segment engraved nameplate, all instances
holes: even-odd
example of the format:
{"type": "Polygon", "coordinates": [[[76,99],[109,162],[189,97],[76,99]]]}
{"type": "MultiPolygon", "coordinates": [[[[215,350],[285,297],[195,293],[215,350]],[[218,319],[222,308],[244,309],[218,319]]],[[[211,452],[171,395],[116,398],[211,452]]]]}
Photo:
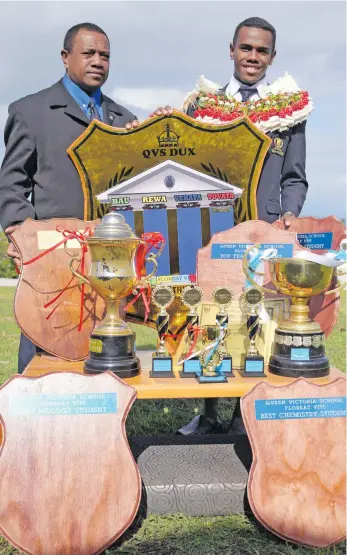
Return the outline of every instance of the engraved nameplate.
{"type": "Polygon", "coordinates": [[[86,394],[61,394],[53,395],[49,394],[37,395],[15,395],[10,398],[10,414],[14,416],[29,416],[72,415],[103,414],[117,413],[117,393],[88,393],[86,394]]]}
{"type": "Polygon", "coordinates": [[[333,418],[346,416],[346,397],[318,398],[273,399],[261,400],[255,400],[255,406],[256,420],[276,420],[295,419],[318,418],[333,418]]]}

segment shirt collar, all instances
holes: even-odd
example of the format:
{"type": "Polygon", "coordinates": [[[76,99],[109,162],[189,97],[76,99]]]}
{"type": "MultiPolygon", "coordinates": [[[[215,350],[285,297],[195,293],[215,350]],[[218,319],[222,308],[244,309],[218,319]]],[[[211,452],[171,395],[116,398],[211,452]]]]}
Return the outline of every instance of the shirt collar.
{"type": "MultiPolygon", "coordinates": [[[[84,109],[89,104],[90,96],[75,83],[74,83],[66,73],[63,78],[63,83],[67,90],[77,103],[84,109]]],[[[94,100],[97,108],[101,108],[102,102],[102,98],[101,89],[97,89],[97,90],[93,92],[91,96],[94,100]]]]}
{"type": "MultiPolygon", "coordinates": [[[[232,76],[229,83],[227,87],[227,91],[228,95],[234,96],[238,91],[242,83],[238,80],[232,74],[232,76]]],[[[253,86],[257,89],[259,97],[262,98],[266,96],[264,92],[264,87],[268,85],[268,81],[267,80],[266,75],[256,83],[253,86]]]]}

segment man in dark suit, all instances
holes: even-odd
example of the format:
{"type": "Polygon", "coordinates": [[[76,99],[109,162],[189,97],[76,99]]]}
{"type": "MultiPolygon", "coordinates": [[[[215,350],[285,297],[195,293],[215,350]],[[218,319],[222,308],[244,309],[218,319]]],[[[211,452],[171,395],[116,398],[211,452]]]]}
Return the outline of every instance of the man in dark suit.
{"type": "MultiPolygon", "coordinates": [[[[271,223],[282,218],[287,229],[300,213],[306,197],[308,185],[305,171],[306,151],[305,128],[305,121],[283,132],[276,131],[269,134],[273,141],[265,159],[257,190],[257,201],[258,219],[271,223]],[[275,147],[280,144],[280,148],[275,147]]],[[[276,40],[276,32],[274,27],[264,19],[253,17],[242,22],[236,27],[232,43],[230,45],[230,56],[234,63],[234,71],[229,83],[221,90],[238,101],[257,100],[262,96],[262,87],[268,84],[266,77],[267,68],[274,61],[276,54],[275,46],[276,40]]],[[[205,409],[203,415],[195,417],[191,423],[181,429],[180,433],[186,434],[197,433],[210,433],[222,431],[217,415],[218,399],[205,399],[205,409]]],[[[238,399],[230,429],[234,433],[245,433],[240,410],[240,403],[238,399]]],[[[156,111],[153,115],[170,114],[173,108],[167,106],[156,111]]],[[[195,108],[191,105],[186,112],[194,118],[195,108]]]]}
{"type": "MultiPolygon", "coordinates": [[[[101,93],[101,88],[108,76],[110,60],[110,47],[107,35],[100,27],[90,23],[81,23],[67,30],[61,55],[66,72],[63,78],[51,87],[20,99],[9,106],[9,114],[5,129],[5,140],[6,150],[0,173],[0,224],[9,236],[19,224],[29,217],[36,219],[45,219],[60,217],[84,218],[84,201],[81,183],[78,173],[66,150],[84,131],[92,119],[97,119],[116,127],[137,127],[136,116],[101,93]]],[[[19,373],[23,370],[37,351],[36,347],[22,334],[19,355],[19,373]]],[[[18,265],[20,256],[11,242],[7,253],[18,265]]]]}

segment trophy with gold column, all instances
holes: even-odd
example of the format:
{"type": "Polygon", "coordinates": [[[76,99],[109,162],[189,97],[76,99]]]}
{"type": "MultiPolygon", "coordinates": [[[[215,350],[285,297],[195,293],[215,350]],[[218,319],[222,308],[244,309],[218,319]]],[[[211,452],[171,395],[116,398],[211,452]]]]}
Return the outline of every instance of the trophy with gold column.
{"type": "Polygon", "coordinates": [[[152,370],[149,375],[152,377],[173,377],[172,358],[167,351],[165,344],[165,334],[167,333],[169,326],[169,315],[165,309],[174,301],[174,292],[172,288],[168,286],[161,286],[159,285],[153,289],[151,298],[155,305],[161,309],[157,316],[156,321],[157,330],[159,338],[159,345],[157,350],[152,357],[152,370]]]}
{"type": "Polygon", "coordinates": [[[106,315],[103,320],[96,325],[90,337],[89,353],[84,365],[84,370],[88,373],[100,373],[108,370],[113,372],[122,378],[134,376],[140,372],[140,362],[136,356],[134,346],[135,334],[127,323],[120,317],[119,312],[120,301],[132,292],[136,287],[155,274],[157,268],[156,255],[143,256],[146,242],[135,235],[123,216],[116,212],[110,212],[104,216],[100,224],[96,227],[92,236],[85,239],[91,256],[91,264],[88,277],[82,275],[72,267],[77,258],[73,258],[70,264],[71,271],[79,279],[80,283],[88,283],[106,302],[106,315]],[[145,262],[152,262],[154,266],[153,272],[147,276],[143,275],[145,271],[145,262]]]}
{"type": "Polygon", "coordinates": [[[180,373],[181,377],[195,377],[196,374],[201,372],[200,362],[198,356],[191,356],[194,352],[200,331],[199,328],[199,317],[197,313],[197,306],[203,301],[203,292],[198,286],[193,285],[184,288],[181,295],[182,302],[191,309],[190,310],[186,317],[187,331],[188,337],[190,344],[183,363],[183,371],[180,373]]]}
{"type": "Polygon", "coordinates": [[[234,297],[234,293],[231,289],[224,287],[218,287],[212,293],[212,299],[219,307],[219,311],[216,316],[216,322],[218,329],[220,338],[220,350],[223,356],[221,371],[225,376],[234,376],[232,369],[232,357],[227,351],[225,343],[225,338],[226,338],[229,319],[226,308],[231,305],[234,297]]]}
{"type": "Polygon", "coordinates": [[[264,357],[258,353],[256,346],[256,338],[259,328],[259,308],[264,300],[264,293],[259,289],[255,287],[249,287],[241,296],[241,303],[247,306],[248,310],[247,319],[247,329],[250,342],[245,358],[243,376],[248,377],[253,377],[266,376],[264,369],[264,357]]]}

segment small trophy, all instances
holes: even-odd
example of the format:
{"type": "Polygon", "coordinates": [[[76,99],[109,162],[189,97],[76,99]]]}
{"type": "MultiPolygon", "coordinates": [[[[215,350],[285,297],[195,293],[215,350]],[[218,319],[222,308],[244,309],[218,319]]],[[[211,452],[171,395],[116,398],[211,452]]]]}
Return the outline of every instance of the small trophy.
{"type": "Polygon", "coordinates": [[[204,348],[201,353],[199,359],[202,370],[200,374],[196,374],[196,378],[199,383],[223,383],[228,381],[226,376],[222,372],[223,358],[222,347],[221,349],[219,338],[212,343],[211,343],[204,348]]]}
{"type": "Polygon", "coordinates": [[[167,333],[169,326],[169,315],[166,310],[166,309],[172,302],[174,298],[174,293],[171,287],[167,286],[156,286],[152,292],[152,302],[161,309],[157,316],[156,325],[159,338],[159,345],[157,351],[152,356],[152,370],[149,375],[152,377],[173,377],[172,359],[165,347],[165,334],[167,333]]]}
{"type": "Polygon", "coordinates": [[[250,343],[245,359],[243,374],[244,377],[266,376],[264,369],[264,357],[259,354],[255,345],[255,341],[259,327],[259,307],[264,300],[264,294],[260,289],[253,287],[246,290],[241,296],[241,301],[248,307],[249,311],[247,318],[247,327],[250,343]]]}
{"type": "Polygon", "coordinates": [[[220,343],[220,350],[223,356],[221,371],[224,375],[233,377],[234,375],[232,371],[232,357],[227,351],[225,341],[229,319],[225,309],[233,302],[234,294],[231,289],[224,287],[218,287],[212,293],[212,299],[215,304],[219,305],[219,311],[216,316],[216,323],[219,329],[220,343]]]}
{"type": "MultiPolygon", "coordinates": [[[[197,328],[199,324],[199,317],[196,310],[199,303],[201,303],[203,298],[203,291],[198,287],[193,285],[185,288],[182,292],[181,297],[184,304],[190,308],[190,310],[186,317],[186,321],[188,337],[190,341],[190,346],[186,354],[192,353],[195,347],[194,343],[196,342],[197,334],[198,333],[197,328]]],[[[195,375],[201,373],[200,361],[198,356],[197,356],[183,362],[183,371],[180,373],[181,377],[195,377],[195,375]]]]}

